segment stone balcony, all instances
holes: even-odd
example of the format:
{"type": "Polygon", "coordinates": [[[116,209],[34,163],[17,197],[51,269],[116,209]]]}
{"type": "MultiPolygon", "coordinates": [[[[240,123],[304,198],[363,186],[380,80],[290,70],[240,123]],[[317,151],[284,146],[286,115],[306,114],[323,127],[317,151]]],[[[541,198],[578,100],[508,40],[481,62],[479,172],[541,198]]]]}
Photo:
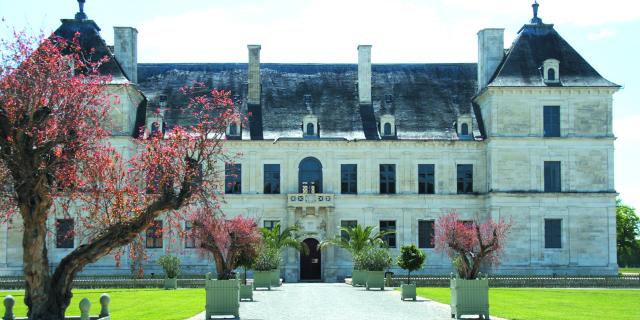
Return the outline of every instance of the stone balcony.
{"type": "Polygon", "coordinates": [[[323,208],[333,208],[335,205],[335,194],[317,193],[299,193],[295,194],[287,194],[287,207],[300,207],[304,208],[308,207],[323,208]]]}

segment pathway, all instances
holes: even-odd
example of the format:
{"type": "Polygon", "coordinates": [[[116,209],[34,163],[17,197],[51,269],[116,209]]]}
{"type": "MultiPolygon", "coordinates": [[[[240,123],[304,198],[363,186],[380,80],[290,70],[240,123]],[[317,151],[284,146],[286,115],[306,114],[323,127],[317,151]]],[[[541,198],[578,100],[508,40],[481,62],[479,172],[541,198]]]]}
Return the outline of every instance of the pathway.
{"type": "MultiPolygon", "coordinates": [[[[449,306],[419,297],[417,301],[401,301],[399,292],[388,288],[384,291],[374,290],[368,291],[360,287],[355,288],[342,283],[285,283],[282,287],[274,288],[270,291],[262,290],[254,291],[254,302],[241,302],[240,313],[241,319],[254,320],[291,320],[295,319],[332,320],[378,320],[389,319],[398,320],[431,319],[451,319],[449,306]]],[[[204,320],[204,311],[203,313],[187,320],[204,320]]]]}

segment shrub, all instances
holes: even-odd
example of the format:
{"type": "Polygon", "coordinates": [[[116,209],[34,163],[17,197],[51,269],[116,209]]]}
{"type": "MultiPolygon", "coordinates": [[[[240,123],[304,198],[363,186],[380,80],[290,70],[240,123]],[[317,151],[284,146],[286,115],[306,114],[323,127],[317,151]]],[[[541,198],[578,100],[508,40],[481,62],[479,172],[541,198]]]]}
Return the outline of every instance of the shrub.
{"type": "Polygon", "coordinates": [[[370,247],[361,253],[359,259],[361,259],[361,263],[363,268],[368,271],[383,271],[389,268],[392,263],[392,259],[389,252],[387,248],[382,248],[370,247]]]}
{"type": "Polygon", "coordinates": [[[397,259],[397,263],[399,267],[403,269],[408,271],[408,276],[407,283],[410,283],[410,273],[417,270],[421,269],[424,263],[426,258],[426,254],[421,250],[417,248],[415,244],[409,245],[403,245],[401,248],[401,255],[397,259]]]}
{"type": "Polygon", "coordinates": [[[281,261],[280,252],[277,248],[267,246],[263,246],[259,251],[259,253],[255,261],[254,266],[255,271],[269,271],[277,269],[280,265],[281,261]]]}
{"type": "Polygon", "coordinates": [[[181,261],[178,257],[169,255],[165,255],[160,257],[157,261],[158,265],[160,265],[163,269],[167,278],[176,278],[180,273],[180,265],[181,261]]]}

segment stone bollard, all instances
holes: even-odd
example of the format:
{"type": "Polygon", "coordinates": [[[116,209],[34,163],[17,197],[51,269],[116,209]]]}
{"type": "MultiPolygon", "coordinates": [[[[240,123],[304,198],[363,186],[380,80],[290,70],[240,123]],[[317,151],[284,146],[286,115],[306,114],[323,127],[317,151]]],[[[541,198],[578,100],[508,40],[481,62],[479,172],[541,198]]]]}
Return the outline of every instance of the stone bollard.
{"type": "Polygon", "coordinates": [[[86,297],[84,298],[83,298],[79,304],[81,314],[80,317],[81,320],[90,320],[90,315],[91,302],[86,297]]]}
{"type": "Polygon", "coordinates": [[[4,315],[3,320],[14,320],[15,318],[14,314],[13,313],[13,309],[15,305],[15,300],[11,295],[7,295],[9,296],[6,296],[3,303],[4,303],[5,311],[4,315]]]}
{"type": "Polygon", "coordinates": [[[109,315],[109,311],[110,297],[107,293],[103,293],[100,298],[101,310],[99,316],[99,318],[108,317],[109,315]]]}

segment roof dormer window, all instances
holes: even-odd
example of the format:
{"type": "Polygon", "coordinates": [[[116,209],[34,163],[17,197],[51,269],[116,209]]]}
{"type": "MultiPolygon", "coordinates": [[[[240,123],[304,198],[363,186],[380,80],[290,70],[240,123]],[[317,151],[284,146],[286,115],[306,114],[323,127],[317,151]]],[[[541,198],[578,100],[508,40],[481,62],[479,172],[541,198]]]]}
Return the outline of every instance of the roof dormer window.
{"type": "Polygon", "coordinates": [[[227,127],[226,132],[227,139],[235,140],[236,139],[240,139],[241,135],[241,125],[239,121],[233,121],[229,123],[227,127]]]}
{"type": "Polygon", "coordinates": [[[385,138],[395,137],[396,135],[395,116],[389,114],[385,114],[381,116],[380,121],[380,127],[381,135],[384,139],[385,138]]]}
{"type": "Polygon", "coordinates": [[[302,127],[303,131],[303,137],[306,138],[317,138],[319,135],[318,120],[316,116],[314,115],[308,115],[303,118],[303,123],[302,127]]]}
{"type": "Polygon", "coordinates": [[[456,124],[456,129],[460,140],[468,140],[473,138],[472,129],[472,118],[470,115],[466,114],[464,115],[460,115],[456,124]]]}
{"type": "Polygon", "coordinates": [[[559,66],[560,62],[558,60],[554,59],[548,59],[544,61],[543,66],[543,75],[545,83],[559,83],[559,66]]]}

